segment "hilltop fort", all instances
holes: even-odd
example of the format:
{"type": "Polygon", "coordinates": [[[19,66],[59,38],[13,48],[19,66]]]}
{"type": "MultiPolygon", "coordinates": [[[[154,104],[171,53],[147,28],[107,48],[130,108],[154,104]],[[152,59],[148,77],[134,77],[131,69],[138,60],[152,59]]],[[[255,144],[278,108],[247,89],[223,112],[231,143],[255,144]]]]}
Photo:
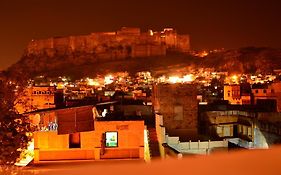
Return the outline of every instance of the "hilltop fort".
{"type": "Polygon", "coordinates": [[[133,57],[132,58],[138,57],[161,56],[165,56],[167,51],[189,52],[190,44],[189,35],[179,35],[173,28],[167,28],[160,32],[156,32],[149,30],[146,32],[141,32],[140,28],[133,28],[123,27],[116,32],[110,32],[92,33],[88,35],[60,37],[56,37],[39,40],[32,40],[28,45],[25,52],[25,56],[37,56],[44,55],[51,57],[62,55],[70,55],[76,53],[85,54],[94,56],[94,59],[111,60],[133,57]]]}

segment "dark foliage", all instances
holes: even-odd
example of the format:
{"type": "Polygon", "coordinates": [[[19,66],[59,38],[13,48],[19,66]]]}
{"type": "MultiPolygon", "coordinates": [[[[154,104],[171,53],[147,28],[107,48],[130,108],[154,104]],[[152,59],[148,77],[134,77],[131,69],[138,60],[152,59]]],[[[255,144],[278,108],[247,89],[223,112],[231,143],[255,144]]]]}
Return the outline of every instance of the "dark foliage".
{"type": "MultiPolygon", "coordinates": [[[[30,132],[32,132],[32,128],[29,122],[29,118],[27,116],[20,114],[16,111],[15,106],[16,101],[18,101],[17,96],[21,93],[24,86],[23,85],[19,86],[19,83],[15,83],[18,77],[13,77],[16,79],[9,79],[2,75],[0,78],[0,165],[12,165],[19,159],[21,152],[29,145],[27,145],[30,140],[30,132]]],[[[23,78],[21,81],[17,82],[23,82],[23,78]]]]}

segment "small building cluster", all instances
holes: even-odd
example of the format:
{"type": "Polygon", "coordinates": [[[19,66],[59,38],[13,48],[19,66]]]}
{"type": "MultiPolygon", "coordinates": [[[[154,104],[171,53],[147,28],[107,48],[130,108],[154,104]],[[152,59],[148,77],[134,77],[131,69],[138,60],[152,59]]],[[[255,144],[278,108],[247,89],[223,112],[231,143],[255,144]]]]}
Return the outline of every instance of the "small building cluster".
{"type": "Polygon", "coordinates": [[[220,77],[229,78],[222,73],[213,73],[206,79],[198,78],[200,74],[187,74],[181,78],[175,76],[167,78],[155,77],[149,72],[139,72],[134,77],[125,72],[120,72],[109,75],[72,81],[65,77],[59,77],[58,81],[52,80],[42,81],[42,77],[31,81],[31,85],[26,90],[26,94],[19,99],[27,102],[25,106],[19,106],[18,110],[29,116],[36,130],[33,134],[34,138],[34,161],[38,162],[50,160],[68,160],[85,159],[89,160],[108,159],[139,159],[148,161],[155,158],[174,156],[179,157],[197,154],[211,154],[212,152],[229,150],[233,148],[244,148],[248,149],[267,148],[281,142],[280,91],[280,82],[277,80],[260,84],[243,82],[232,76],[233,82],[221,81],[220,77]]]}

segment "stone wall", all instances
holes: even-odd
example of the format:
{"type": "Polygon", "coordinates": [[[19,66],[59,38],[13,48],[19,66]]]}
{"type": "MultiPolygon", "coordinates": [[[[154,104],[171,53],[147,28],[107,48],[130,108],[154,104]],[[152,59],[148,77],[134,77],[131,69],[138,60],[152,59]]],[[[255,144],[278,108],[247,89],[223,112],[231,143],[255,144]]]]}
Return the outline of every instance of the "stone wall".
{"type": "Polygon", "coordinates": [[[189,35],[178,35],[177,38],[177,49],[178,47],[180,51],[183,52],[189,52],[190,48],[190,39],[189,35]]]}
{"type": "Polygon", "coordinates": [[[143,45],[145,44],[141,45],[140,44],[138,45],[134,45],[132,48],[132,55],[130,56],[135,57],[142,57],[157,56],[166,55],[166,50],[165,46],[159,45],[143,45]]]}
{"type": "Polygon", "coordinates": [[[198,115],[198,103],[196,98],[197,94],[196,86],[189,84],[159,84],[154,86],[153,93],[153,100],[154,110],[159,114],[163,115],[163,124],[166,129],[167,134],[171,136],[179,136],[183,140],[189,140],[197,139],[198,115]]]}
{"type": "Polygon", "coordinates": [[[166,49],[171,49],[176,50],[182,52],[186,52],[190,49],[189,39],[189,35],[178,35],[175,30],[171,29],[160,32],[152,32],[152,31],[141,33],[139,28],[123,28],[116,32],[109,32],[93,33],[89,35],[72,36],[62,37],[57,37],[41,40],[33,40],[28,44],[25,55],[40,55],[45,54],[51,57],[55,55],[65,55],[75,53],[83,53],[92,54],[95,56],[103,58],[103,57],[108,58],[108,57],[116,59],[127,57],[144,57],[151,56],[166,55],[166,49]],[[104,55],[110,55],[105,57],[104,55]]]}

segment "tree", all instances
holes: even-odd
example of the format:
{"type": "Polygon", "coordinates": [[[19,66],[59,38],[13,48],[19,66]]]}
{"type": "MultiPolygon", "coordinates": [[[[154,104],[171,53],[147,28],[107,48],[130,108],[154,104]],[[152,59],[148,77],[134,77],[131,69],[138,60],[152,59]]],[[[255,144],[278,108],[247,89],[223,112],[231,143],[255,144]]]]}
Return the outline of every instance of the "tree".
{"type": "Polygon", "coordinates": [[[19,159],[21,154],[27,147],[30,140],[31,142],[31,137],[30,133],[32,132],[32,127],[29,121],[28,115],[19,114],[15,108],[15,103],[17,99],[17,95],[19,95],[23,90],[23,83],[19,87],[20,81],[13,81],[3,76],[0,79],[0,165],[12,165],[19,159]]]}

